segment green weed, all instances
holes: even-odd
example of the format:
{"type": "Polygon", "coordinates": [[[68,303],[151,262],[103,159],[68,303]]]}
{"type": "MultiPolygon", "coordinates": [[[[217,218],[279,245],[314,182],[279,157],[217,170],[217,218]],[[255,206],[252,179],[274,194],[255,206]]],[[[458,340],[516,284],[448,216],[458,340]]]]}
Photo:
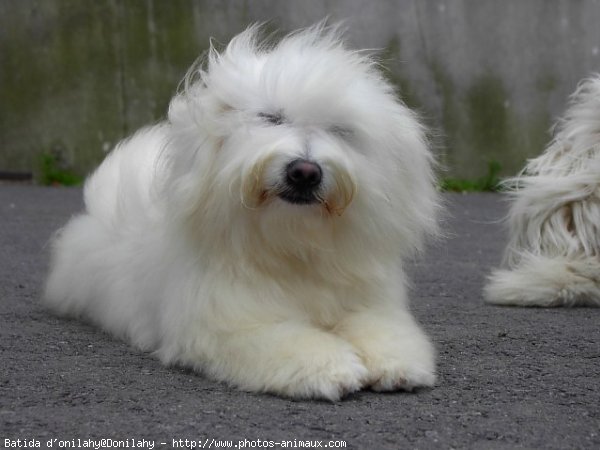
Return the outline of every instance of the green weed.
{"type": "Polygon", "coordinates": [[[76,174],[67,168],[60,162],[59,157],[51,153],[43,153],[40,158],[40,167],[39,182],[43,185],[52,185],[75,186],[81,185],[83,181],[82,177],[76,174]]]}
{"type": "Polygon", "coordinates": [[[483,177],[473,180],[469,180],[453,178],[446,178],[441,180],[440,187],[441,191],[462,192],[495,192],[499,190],[499,185],[500,181],[499,174],[501,170],[501,166],[499,162],[495,161],[491,161],[488,165],[488,173],[483,177]]]}

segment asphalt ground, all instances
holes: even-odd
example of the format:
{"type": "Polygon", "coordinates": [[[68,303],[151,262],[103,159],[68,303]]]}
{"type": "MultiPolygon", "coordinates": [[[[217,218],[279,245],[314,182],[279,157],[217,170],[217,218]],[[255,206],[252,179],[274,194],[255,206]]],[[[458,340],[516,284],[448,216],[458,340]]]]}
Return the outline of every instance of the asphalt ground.
{"type": "Polygon", "coordinates": [[[499,262],[506,237],[500,221],[507,207],[500,194],[447,195],[446,239],[432,246],[421,260],[411,264],[413,311],[436,343],[439,355],[437,387],[412,393],[360,392],[340,402],[293,401],[272,396],[244,393],[181,368],[163,367],[157,360],[84,323],[57,318],[40,307],[39,298],[48,263],[48,241],[53,232],[82,207],[81,190],[0,184],[0,447],[34,446],[58,448],[115,447],[175,448],[188,443],[188,447],[261,448],[345,445],[353,449],[467,448],[478,449],[600,449],[600,309],[531,309],[494,307],[483,304],[481,291],[490,268],[499,262]]]}

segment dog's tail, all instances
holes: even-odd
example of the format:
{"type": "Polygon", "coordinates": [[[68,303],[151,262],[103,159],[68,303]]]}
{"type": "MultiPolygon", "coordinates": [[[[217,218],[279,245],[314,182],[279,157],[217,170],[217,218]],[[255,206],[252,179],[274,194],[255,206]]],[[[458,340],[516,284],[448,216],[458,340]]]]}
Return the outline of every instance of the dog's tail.
{"type": "Polygon", "coordinates": [[[573,258],[562,256],[555,256],[551,257],[531,254],[522,255],[519,263],[510,269],[495,270],[490,276],[487,285],[484,290],[485,300],[489,303],[500,305],[534,306],[543,307],[566,306],[600,306],[600,259],[592,256],[584,256],[573,258]]]}

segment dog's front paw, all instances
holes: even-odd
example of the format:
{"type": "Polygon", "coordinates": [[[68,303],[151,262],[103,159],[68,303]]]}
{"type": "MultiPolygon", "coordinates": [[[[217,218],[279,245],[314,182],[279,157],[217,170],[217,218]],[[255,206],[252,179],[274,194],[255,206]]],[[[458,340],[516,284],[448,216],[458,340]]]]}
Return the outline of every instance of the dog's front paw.
{"type": "Polygon", "coordinates": [[[402,390],[411,391],[419,387],[430,387],[434,385],[436,380],[435,374],[430,364],[426,364],[415,362],[404,361],[403,359],[390,359],[392,360],[380,361],[377,363],[371,363],[369,370],[369,385],[372,390],[377,391],[389,391],[402,390]]]}
{"type": "Polygon", "coordinates": [[[355,348],[347,342],[334,335],[301,323],[286,322],[273,325],[266,325],[247,332],[234,333],[216,344],[213,356],[204,367],[209,374],[218,379],[226,381],[243,389],[256,392],[267,392],[291,398],[318,399],[336,401],[351,393],[363,388],[368,377],[368,371],[355,348]]]}
{"type": "Polygon", "coordinates": [[[309,354],[299,355],[300,359],[288,362],[289,366],[282,368],[282,374],[286,379],[281,393],[287,396],[294,397],[324,399],[332,401],[337,401],[349,394],[360,390],[365,386],[369,375],[368,371],[358,355],[350,347],[342,346],[335,348],[327,348],[330,346],[325,344],[324,348],[314,348],[309,354]],[[292,373],[288,378],[287,373],[292,373]]]}
{"type": "Polygon", "coordinates": [[[371,314],[369,311],[351,316],[339,326],[337,333],[349,342],[356,348],[368,372],[368,377],[365,385],[376,391],[411,390],[420,387],[432,387],[435,383],[435,351],[427,337],[408,313],[397,313],[386,316],[371,314]]]}

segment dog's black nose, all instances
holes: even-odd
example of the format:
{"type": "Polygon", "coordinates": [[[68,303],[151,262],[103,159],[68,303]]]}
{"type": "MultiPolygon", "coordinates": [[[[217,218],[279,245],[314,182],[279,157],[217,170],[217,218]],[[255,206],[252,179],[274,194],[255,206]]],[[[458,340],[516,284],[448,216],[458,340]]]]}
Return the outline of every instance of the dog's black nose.
{"type": "Polygon", "coordinates": [[[319,200],[316,194],[322,181],[322,169],[317,163],[303,159],[296,159],[288,164],[285,168],[285,182],[279,193],[279,197],[285,201],[294,204],[311,204],[318,203],[319,200]]]}
{"type": "Polygon", "coordinates": [[[286,176],[288,184],[294,188],[302,190],[309,190],[319,185],[322,178],[322,171],[319,165],[310,161],[302,159],[298,159],[291,162],[286,169],[286,176]]]}

